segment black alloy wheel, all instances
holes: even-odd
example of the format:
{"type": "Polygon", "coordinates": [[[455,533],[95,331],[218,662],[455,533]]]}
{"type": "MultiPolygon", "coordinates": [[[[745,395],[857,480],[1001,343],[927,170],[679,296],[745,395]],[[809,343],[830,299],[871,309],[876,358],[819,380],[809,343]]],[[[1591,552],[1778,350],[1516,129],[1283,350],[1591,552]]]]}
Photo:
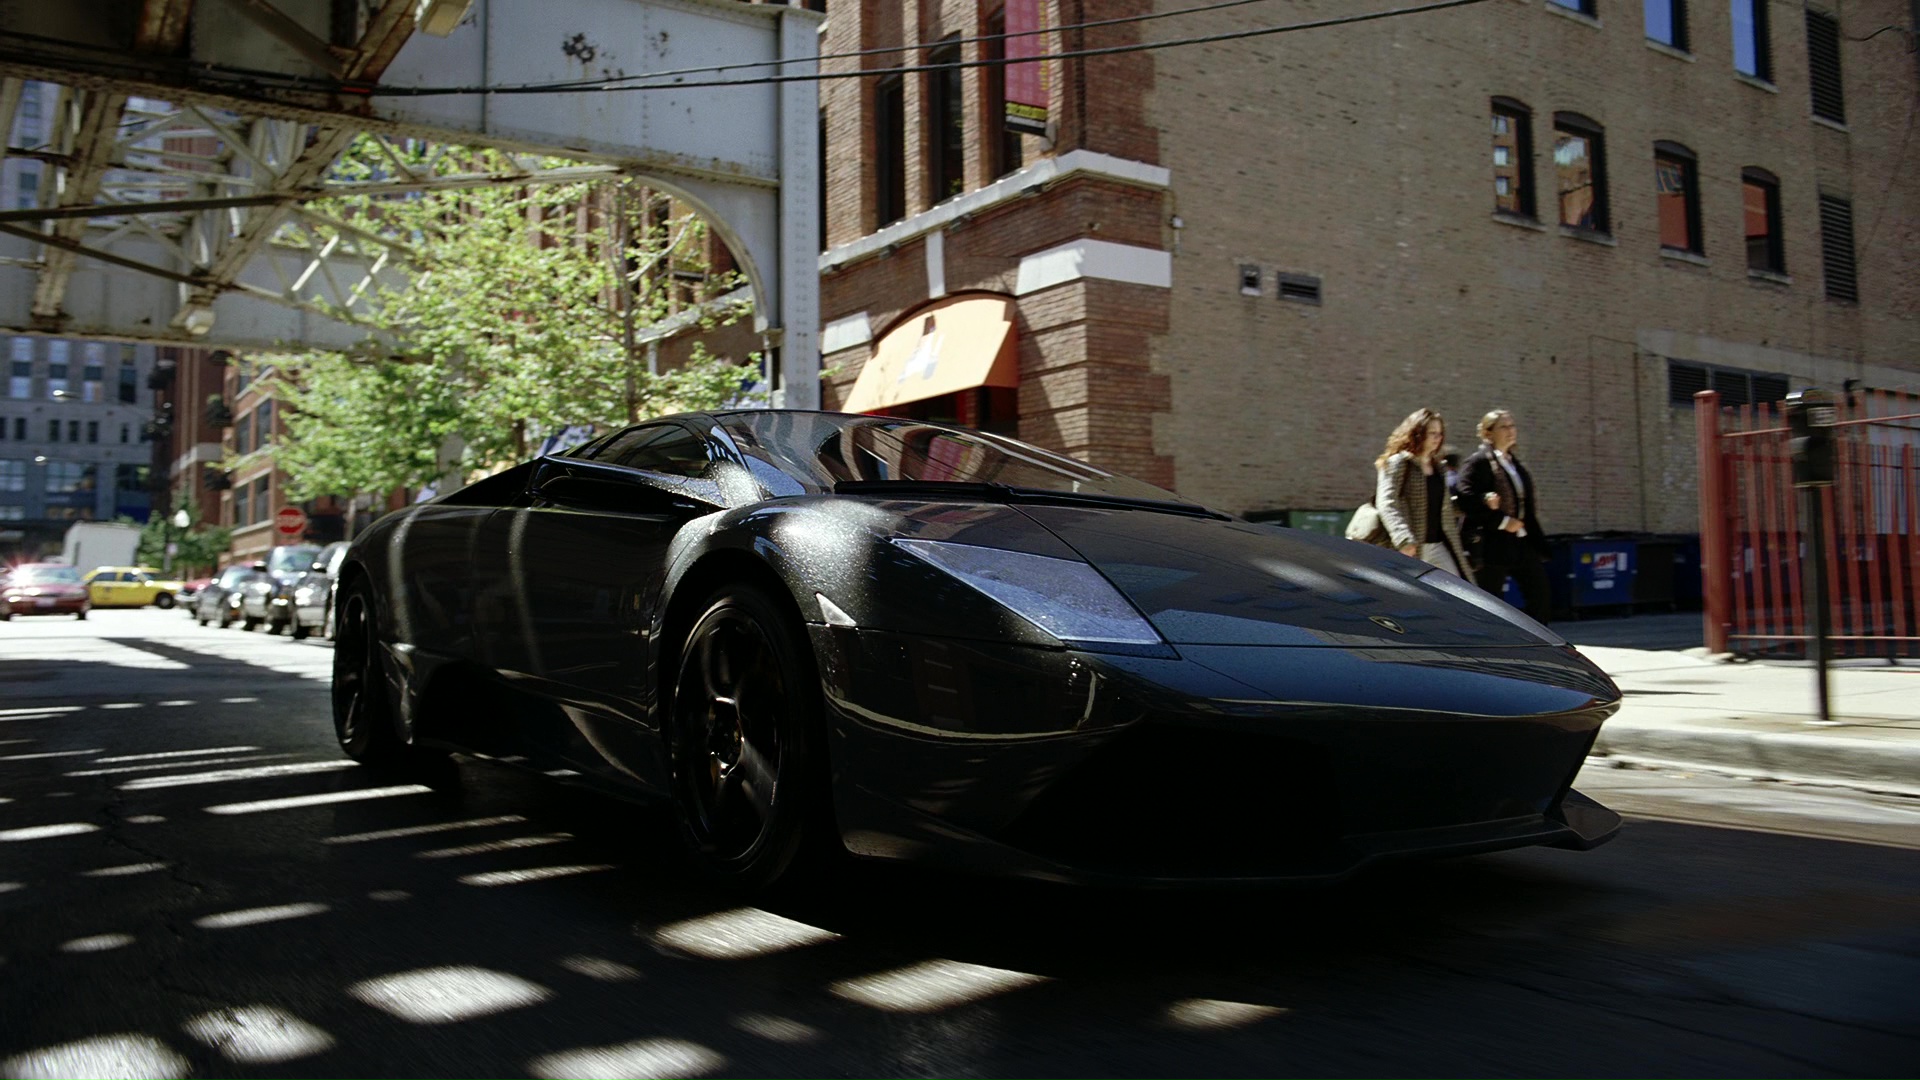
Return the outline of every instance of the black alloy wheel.
{"type": "Polygon", "coordinates": [[[671,704],[668,738],[672,793],[681,836],[699,869],[729,884],[749,889],[767,886],[824,853],[831,816],[824,797],[824,760],[817,747],[821,699],[810,650],[794,618],[761,591],[742,584],[721,588],[706,601],[682,648],[671,704]]]}
{"type": "Polygon", "coordinates": [[[388,764],[396,761],[404,749],[396,732],[379,657],[376,622],[370,588],[358,582],[345,595],[340,632],[333,659],[332,708],[336,733],[340,746],[349,758],[368,764],[388,764]]]}

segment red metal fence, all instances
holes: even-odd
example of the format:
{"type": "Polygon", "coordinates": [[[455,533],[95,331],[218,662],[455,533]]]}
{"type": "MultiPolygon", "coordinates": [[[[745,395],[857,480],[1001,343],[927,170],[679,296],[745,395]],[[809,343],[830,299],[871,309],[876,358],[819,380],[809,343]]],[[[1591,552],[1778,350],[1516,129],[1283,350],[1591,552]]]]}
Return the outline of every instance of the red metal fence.
{"type": "MultiPolygon", "coordinates": [[[[1792,487],[1788,432],[1782,403],[1722,407],[1716,391],[1695,394],[1699,450],[1702,562],[1706,643],[1712,652],[1805,656],[1811,626],[1802,579],[1806,569],[1802,492],[1792,487]]],[[[1839,423],[1835,430],[1835,483],[1813,491],[1828,533],[1826,576],[1834,657],[1920,657],[1920,396],[1869,390],[1838,396],[1839,423]]]]}

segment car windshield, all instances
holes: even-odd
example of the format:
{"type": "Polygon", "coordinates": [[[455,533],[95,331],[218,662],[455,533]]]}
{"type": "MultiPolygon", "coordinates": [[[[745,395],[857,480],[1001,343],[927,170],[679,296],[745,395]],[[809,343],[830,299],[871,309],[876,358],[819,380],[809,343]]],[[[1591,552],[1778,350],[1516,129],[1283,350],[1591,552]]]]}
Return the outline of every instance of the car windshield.
{"type": "Polygon", "coordinates": [[[80,572],[71,566],[24,566],[15,569],[11,574],[10,583],[17,585],[77,584],[82,582],[80,572]]]}
{"type": "Polygon", "coordinates": [[[1018,489],[1165,502],[1185,501],[1164,489],[1008,438],[945,425],[888,417],[758,411],[722,415],[716,419],[745,455],[755,476],[763,475],[762,464],[790,477],[809,493],[829,492],[839,483],[859,481],[900,481],[918,483],[992,484],[1018,489]]]}
{"type": "Polygon", "coordinates": [[[270,553],[268,559],[268,572],[276,575],[300,573],[309,570],[320,550],[317,546],[283,546],[274,548],[270,553]]]}

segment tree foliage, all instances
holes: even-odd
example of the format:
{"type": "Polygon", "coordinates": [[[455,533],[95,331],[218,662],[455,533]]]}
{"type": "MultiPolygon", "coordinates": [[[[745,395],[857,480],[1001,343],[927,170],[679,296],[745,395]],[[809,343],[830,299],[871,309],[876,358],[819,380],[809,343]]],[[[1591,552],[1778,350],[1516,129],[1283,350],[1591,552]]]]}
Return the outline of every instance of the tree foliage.
{"type": "MultiPolygon", "coordinates": [[[[736,398],[756,374],[749,357],[713,357],[696,345],[693,362],[670,372],[650,372],[641,331],[674,315],[706,330],[735,320],[751,310],[743,301],[694,304],[682,279],[705,273],[706,224],[691,214],[672,215],[665,198],[629,180],[485,187],[341,201],[322,210],[335,221],[402,241],[412,274],[405,284],[374,288],[350,313],[368,325],[367,337],[351,352],[272,356],[287,438],[271,451],[289,478],[293,498],[374,492],[428,484],[448,469],[442,447],[465,445],[454,467],[486,471],[528,457],[544,436],[571,425],[613,426],[668,412],[714,407],[736,398]]],[[[512,170],[518,165],[491,151],[426,154],[406,163],[420,174],[512,170]]],[[[372,178],[392,173],[386,154],[368,143],[343,159],[341,171],[372,178]]],[[[738,275],[708,275],[703,296],[719,297],[739,285],[738,275]]],[[[312,245],[326,238],[324,228],[293,235],[312,245]]]]}
{"type": "Polygon", "coordinates": [[[170,542],[176,544],[176,553],[171,560],[171,573],[183,579],[196,571],[211,572],[230,547],[232,529],[203,522],[190,501],[181,503],[189,511],[189,526],[184,530],[173,529],[169,515],[154,513],[142,526],[135,559],[138,565],[160,568],[167,566],[166,545],[170,542]]]}

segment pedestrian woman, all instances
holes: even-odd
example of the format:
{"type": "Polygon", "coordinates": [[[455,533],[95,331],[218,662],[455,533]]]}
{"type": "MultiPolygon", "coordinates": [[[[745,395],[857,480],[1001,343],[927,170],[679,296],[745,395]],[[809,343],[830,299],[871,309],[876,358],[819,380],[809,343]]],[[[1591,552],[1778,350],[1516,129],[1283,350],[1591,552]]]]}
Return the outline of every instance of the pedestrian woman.
{"type": "Polygon", "coordinates": [[[1376,465],[1378,475],[1375,503],[1393,546],[1406,555],[1413,556],[1456,575],[1466,577],[1456,519],[1449,497],[1446,473],[1440,459],[1445,440],[1445,420],[1434,411],[1422,407],[1408,416],[1390,435],[1376,465]]]}
{"type": "Polygon", "coordinates": [[[1550,551],[1535,510],[1537,488],[1532,475],[1514,452],[1520,433],[1511,411],[1497,408],[1486,413],[1478,424],[1481,446],[1463,462],[1455,486],[1454,503],[1464,516],[1465,547],[1475,570],[1475,583],[1491,594],[1501,597],[1509,576],[1518,584],[1527,615],[1544,624],[1550,614],[1549,580],[1544,567],[1550,551]]]}

